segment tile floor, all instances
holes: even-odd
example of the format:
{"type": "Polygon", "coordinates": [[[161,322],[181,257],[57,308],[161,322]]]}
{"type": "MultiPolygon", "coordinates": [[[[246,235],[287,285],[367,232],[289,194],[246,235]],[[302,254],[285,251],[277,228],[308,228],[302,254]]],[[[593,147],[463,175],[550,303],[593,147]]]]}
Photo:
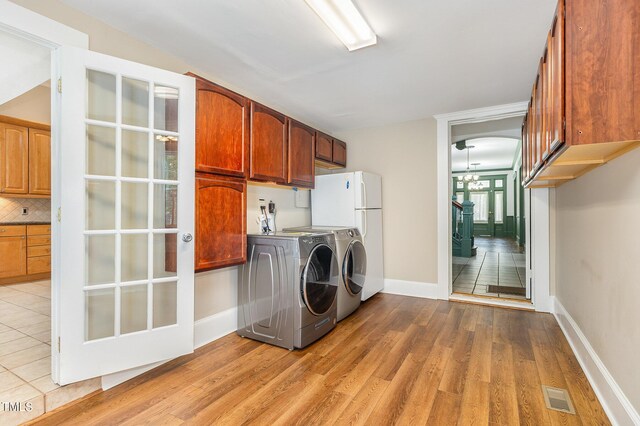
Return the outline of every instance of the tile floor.
{"type": "Polygon", "coordinates": [[[492,293],[488,291],[488,285],[518,287],[524,288],[525,282],[525,270],[526,264],[525,255],[513,239],[501,238],[490,238],[476,237],[477,255],[471,258],[453,257],[452,262],[453,292],[513,299],[527,299],[523,296],[504,293],[492,293]]]}
{"type": "Polygon", "coordinates": [[[0,422],[3,426],[22,423],[94,391],[100,387],[99,379],[97,379],[61,387],[51,381],[51,354],[50,281],[39,281],[28,283],[0,286],[0,422]],[[14,411],[14,407],[9,407],[10,403],[20,403],[20,411],[14,411]]]}

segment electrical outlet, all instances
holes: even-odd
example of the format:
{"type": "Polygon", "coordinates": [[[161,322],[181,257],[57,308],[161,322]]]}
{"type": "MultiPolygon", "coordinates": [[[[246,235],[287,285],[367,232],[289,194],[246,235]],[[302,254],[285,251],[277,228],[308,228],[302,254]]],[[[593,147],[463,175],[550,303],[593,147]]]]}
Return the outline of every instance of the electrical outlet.
{"type": "Polygon", "coordinates": [[[27,212],[29,211],[28,207],[23,207],[22,210],[22,215],[26,215],[30,214],[27,212]]]}

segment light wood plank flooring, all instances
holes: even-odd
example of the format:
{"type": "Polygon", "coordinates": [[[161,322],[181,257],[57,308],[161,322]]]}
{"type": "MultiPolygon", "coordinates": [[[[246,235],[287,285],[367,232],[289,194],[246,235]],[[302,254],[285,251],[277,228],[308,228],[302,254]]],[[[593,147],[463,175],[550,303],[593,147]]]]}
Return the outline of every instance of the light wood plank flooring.
{"type": "Polygon", "coordinates": [[[375,424],[484,425],[609,424],[603,410],[555,320],[552,315],[458,303],[380,294],[367,301],[357,313],[340,323],[332,333],[305,350],[289,351],[263,344],[231,334],[198,350],[194,354],[174,360],[140,377],[42,418],[36,424],[50,425],[71,424],[116,424],[121,425],[158,424],[236,425],[243,424],[375,424]],[[569,389],[578,415],[565,414],[545,408],[541,384],[569,389]]]}

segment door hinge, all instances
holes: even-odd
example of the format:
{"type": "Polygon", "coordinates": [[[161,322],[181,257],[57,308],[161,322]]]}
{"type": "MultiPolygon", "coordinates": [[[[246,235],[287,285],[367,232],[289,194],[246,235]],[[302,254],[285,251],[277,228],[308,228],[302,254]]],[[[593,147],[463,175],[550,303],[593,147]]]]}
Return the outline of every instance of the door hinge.
{"type": "Polygon", "coordinates": [[[61,77],[60,77],[57,82],[57,87],[58,93],[62,93],[62,81],[61,77]]]}
{"type": "Polygon", "coordinates": [[[61,221],[61,208],[59,207],[57,211],[57,220],[59,224],[61,221]]]}
{"type": "Polygon", "coordinates": [[[59,335],[57,342],[57,346],[59,354],[61,351],[61,337],[59,335]]]}

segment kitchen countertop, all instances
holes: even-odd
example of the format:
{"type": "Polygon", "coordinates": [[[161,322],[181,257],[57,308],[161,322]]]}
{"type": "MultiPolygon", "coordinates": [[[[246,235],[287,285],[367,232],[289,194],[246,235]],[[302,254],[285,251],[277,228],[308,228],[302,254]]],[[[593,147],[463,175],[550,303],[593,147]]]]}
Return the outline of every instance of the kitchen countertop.
{"type": "Polygon", "coordinates": [[[39,221],[41,222],[0,222],[0,226],[20,225],[49,225],[52,223],[50,222],[45,222],[39,221]]]}

